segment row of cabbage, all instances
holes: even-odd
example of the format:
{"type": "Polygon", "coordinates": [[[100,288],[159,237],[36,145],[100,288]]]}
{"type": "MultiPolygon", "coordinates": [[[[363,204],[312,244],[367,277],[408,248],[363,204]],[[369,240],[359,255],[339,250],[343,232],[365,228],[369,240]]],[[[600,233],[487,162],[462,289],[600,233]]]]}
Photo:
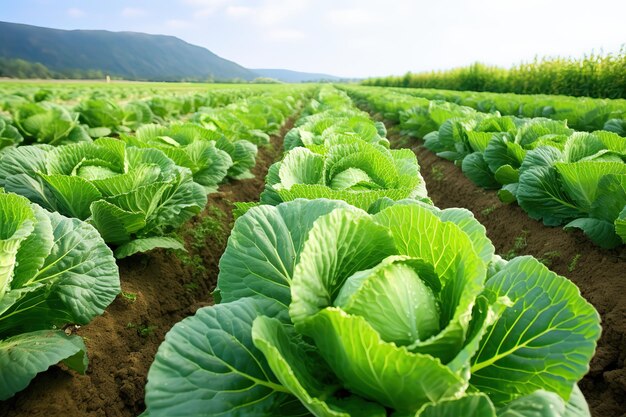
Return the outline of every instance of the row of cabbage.
{"type": "Polygon", "coordinates": [[[473,108],[481,112],[492,113],[497,111],[501,114],[528,118],[541,117],[557,120],[567,120],[568,125],[574,129],[581,131],[588,131],[605,130],[617,133],[621,136],[626,136],[626,99],[599,99],[595,98],[545,95],[526,95],[507,93],[498,93],[429,89],[411,89],[389,88],[388,90],[433,100],[442,100],[473,108]]]}
{"type": "Polygon", "coordinates": [[[106,137],[79,143],[55,147],[48,145],[30,145],[11,148],[0,153],[0,186],[7,191],[22,195],[46,209],[90,222],[97,228],[107,243],[115,247],[116,257],[121,258],[158,247],[182,249],[182,244],[166,234],[180,226],[203,209],[207,201],[207,193],[215,191],[220,183],[229,178],[241,179],[251,176],[250,169],[254,166],[257,152],[257,144],[268,144],[270,134],[277,134],[285,119],[296,110],[298,92],[287,89],[245,99],[223,107],[206,109],[195,113],[187,123],[174,123],[168,126],[150,124],[139,127],[134,135],[121,134],[119,138],[106,137]]]}
{"type": "MultiPolygon", "coordinates": [[[[143,125],[152,123],[166,124],[172,121],[179,121],[196,112],[205,112],[212,108],[218,108],[252,95],[253,90],[243,89],[215,90],[207,94],[158,95],[121,102],[115,99],[110,89],[97,90],[73,105],[55,102],[49,95],[30,94],[18,95],[17,93],[0,95],[0,150],[24,144],[47,144],[55,146],[65,144],[91,141],[96,138],[133,132],[143,125]]],[[[263,92],[256,90],[255,95],[263,92]]]]}
{"type": "Polygon", "coordinates": [[[246,176],[250,166],[223,163],[231,160],[227,152],[219,150],[218,142],[226,141],[236,148],[240,141],[253,146],[252,163],[256,154],[256,144],[266,144],[298,106],[305,89],[286,90],[231,104],[228,108],[207,110],[194,116],[198,123],[173,124],[169,126],[146,125],[139,128],[135,136],[123,136],[119,139],[101,138],[94,141],[55,147],[48,145],[21,146],[3,152],[0,162],[4,190],[0,191],[0,395],[2,401],[26,387],[36,374],[61,361],[71,369],[84,373],[88,363],[84,340],[73,332],[74,326],[86,325],[112,302],[120,291],[120,278],[114,254],[108,246],[117,246],[115,254],[118,258],[157,247],[184,248],[180,242],[164,235],[182,224],[206,205],[207,195],[232,169],[231,178],[246,176]],[[239,123],[220,129],[232,117],[237,118],[239,123]],[[208,188],[204,182],[210,175],[216,181],[208,188]],[[235,140],[244,136],[249,140],[235,140]]]}
{"type": "Polygon", "coordinates": [[[612,248],[626,242],[626,138],[609,131],[577,132],[567,126],[567,122],[540,118],[522,118],[477,112],[471,108],[446,102],[432,101],[380,90],[351,89],[350,92],[387,118],[398,122],[404,134],[424,139],[426,147],[441,157],[456,162],[475,184],[488,189],[499,189],[498,195],[504,203],[517,202],[531,217],[551,226],[564,225],[565,229],[579,228],[596,244],[605,248],[612,248]]]}
{"type": "Polygon", "coordinates": [[[0,94],[0,102],[7,100],[19,100],[24,99],[32,102],[49,101],[60,104],[75,104],[88,99],[97,98],[105,98],[122,103],[135,100],[165,99],[169,101],[182,103],[189,100],[204,101],[211,95],[228,90],[244,95],[259,94],[279,85],[255,84],[209,84],[187,83],[121,82],[105,83],[101,82],[83,83],[78,82],[44,83],[28,81],[2,81],[2,90],[0,94]]]}
{"type": "Polygon", "coordinates": [[[325,86],[285,140],[285,157],[268,173],[263,204],[242,207],[221,260],[215,306],[206,307],[174,326],[159,349],[149,373],[146,391],[147,416],[235,416],[402,417],[589,416],[589,410],[576,382],[586,373],[600,333],[599,316],[570,281],[552,272],[531,256],[504,261],[497,255],[482,226],[467,209],[439,209],[430,204],[422,181],[403,184],[402,175],[415,176],[420,170],[414,155],[389,149],[383,126],[357,110],[345,94],[325,86]]]}

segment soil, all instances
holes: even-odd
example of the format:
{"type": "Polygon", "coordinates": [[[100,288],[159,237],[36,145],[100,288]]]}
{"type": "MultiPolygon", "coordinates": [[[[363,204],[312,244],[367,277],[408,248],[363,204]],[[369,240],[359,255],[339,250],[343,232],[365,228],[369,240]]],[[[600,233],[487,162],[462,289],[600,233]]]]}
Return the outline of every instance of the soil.
{"type": "Polygon", "coordinates": [[[37,376],[26,389],[8,400],[0,403],[0,417],[10,416],[49,417],[55,416],[74,417],[107,417],[136,416],[145,410],[144,391],[147,374],[157,349],[172,326],[184,318],[194,314],[197,309],[213,303],[211,293],[217,281],[219,259],[223,253],[232,225],[233,202],[258,200],[268,168],[282,153],[282,138],[293,125],[294,117],[285,124],[279,135],[272,137],[270,145],[260,148],[252,179],[235,181],[222,185],[217,193],[211,194],[206,209],[184,226],[181,235],[186,241],[189,254],[159,249],[118,261],[123,291],[102,315],[75,332],[85,338],[90,362],[86,375],[80,375],[60,365],[54,366],[37,376]]]}
{"type": "Polygon", "coordinates": [[[582,294],[598,311],[602,320],[603,332],[594,357],[591,362],[589,372],[579,384],[588,402],[594,417],[626,417],[626,369],[624,365],[626,357],[626,247],[610,250],[604,250],[594,245],[580,231],[567,232],[557,227],[546,227],[542,223],[532,219],[516,204],[502,204],[493,191],[484,190],[473,184],[454,163],[440,158],[422,146],[420,141],[401,136],[393,126],[388,125],[388,135],[393,147],[409,147],[416,153],[430,198],[439,208],[464,207],[472,211],[478,220],[486,227],[488,236],[492,241],[499,255],[532,255],[541,260],[553,271],[570,279],[580,288],[582,294]]]}

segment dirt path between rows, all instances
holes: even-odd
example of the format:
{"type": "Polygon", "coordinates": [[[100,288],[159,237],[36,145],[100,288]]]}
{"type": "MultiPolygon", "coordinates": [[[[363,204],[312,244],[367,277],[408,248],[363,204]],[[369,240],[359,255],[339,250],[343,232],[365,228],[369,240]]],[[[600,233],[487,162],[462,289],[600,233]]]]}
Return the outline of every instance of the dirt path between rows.
{"type": "Polygon", "coordinates": [[[218,272],[218,262],[224,250],[233,222],[232,214],[233,202],[258,200],[268,168],[282,153],[282,141],[285,133],[291,128],[296,117],[292,117],[285,125],[279,135],[272,137],[270,146],[260,147],[256,165],[253,170],[254,178],[229,183],[221,186],[219,192],[209,195],[209,201],[204,212],[189,222],[183,229],[182,235],[190,252],[186,255],[164,250],[158,250],[121,260],[119,264],[123,295],[118,296],[101,317],[76,332],[85,338],[90,364],[86,375],[79,375],[60,366],[55,366],[37,376],[28,387],[11,399],[0,403],[0,416],[41,417],[118,417],[137,416],[145,409],[144,394],[147,373],[157,350],[165,335],[173,325],[188,316],[193,315],[198,308],[212,304],[211,291],[215,288],[218,272]]]}
{"type": "Polygon", "coordinates": [[[589,373],[581,382],[580,386],[587,399],[594,417],[626,417],[626,369],[623,364],[626,357],[626,248],[604,250],[594,245],[580,232],[566,232],[560,228],[547,227],[531,218],[516,204],[506,205],[501,203],[494,192],[481,189],[472,183],[454,163],[440,158],[422,146],[420,141],[401,136],[393,126],[388,125],[389,137],[393,147],[409,147],[416,153],[430,198],[439,208],[464,207],[472,211],[485,228],[499,255],[532,255],[541,260],[553,271],[570,279],[579,287],[583,296],[592,303],[601,315],[603,331],[595,356],[592,360],[589,373]]]}

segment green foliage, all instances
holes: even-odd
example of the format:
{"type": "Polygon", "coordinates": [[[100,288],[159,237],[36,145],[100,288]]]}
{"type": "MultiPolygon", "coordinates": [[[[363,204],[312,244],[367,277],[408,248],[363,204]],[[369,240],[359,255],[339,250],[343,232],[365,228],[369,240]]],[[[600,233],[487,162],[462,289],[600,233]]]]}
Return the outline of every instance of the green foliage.
{"type": "Polygon", "coordinates": [[[131,302],[135,302],[137,299],[137,293],[129,292],[122,291],[121,294],[125,299],[131,302]]]}
{"type": "Polygon", "coordinates": [[[17,58],[10,58],[0,57],[0,77],[6,77],[24,79],[104,79],[105,75],[103,71],[90,69],[86,70],[75,69],[69,70],[53,70],[39,62],[34,62],[17,58]]]}
{"type": "Polygon", "coordinates": [[[491,205],[493,206],[485,207],[487,208],[481,210],[480,213],[482,216],[487,217],[497,209],[497,206],[495,205],[491,205]]]}
{"type": "Polygon", "coordinates": [[[445,175],[441,166],[434,163],[431,167],[431,174],[432,178],[436,181],[441,181],[445,179],[445,175]]]}
{"type": "Polygon", "coordinates": [[[97,228],[107,243],[118,246],[115,256],[122,257],[150,250],[156,247],[178,248],[183,247],[180,243],[163,235],[169,230],[175,229],[203,209],[207,202],[205,190],[193,181],[190,170],[179,167],[161,151],[155,149],[128,147],[122,142],[113,139],[103,138],[93,142],[55,148],[25,146],[12,149],[4,153],[0,159],[0,182],[5,189],[25,196],[46,208],[70,216],[89,221],[97,228]]]}
{"type": "Polygon", "coordinates": [[[388,206],[373,216],[338,201],[302,199],[273,206],[252,207],[237,220],[220,266],[218,285],[222,304],[198,310],[197,314],[174,326],[161,347],[149,372],[146,401],[150,416],[194,414],[207,409],[227,415],[290,416],[385,416],[394,411],[401,416],[452,416],[460,410],[484,410],[485,415],[530,415],[528,410],[549,410],[556,416],[590,416],[575,384],[587,370],[600,331],[598,314],[580,295],[576,286],[530,257],[515,258],[508,263],[497,258],[483,228],[466,209],[439,210],[415,201],[388,206]],[[577,414],[566,414],[565,409],[578,408],[577,414]]]}
{"type": "Polygon", "coordinates": [[[509,260],[514,258],[520,255],[520,251],[523,251],[527,246],[527,239],[529,232],[528,230],[522,230],[520,234],[514,238],[513,244],[511,248],[503,257],[504,259],[509,260]]]}
{"type": "Polygon", "coordinates": [[[16,146],[23,141],[23,138],[15,126],[12,125],[10,119],[4,117],[0,115],[0,150],[12,146],[16,146]]]}
{"type": "Polygon", "coordinates": [[[565,58],[536,58],[531,62],[515,65],[509,70],[477,63],[464,67],[450,70],[416,74],[408,73],[404,75],[370,79],[364,81],[364,85],[394,87],[430,88],[456,90],[506,92],[522,94],[557,94],[573,96],[616,98],[626,98],[626,76],[623,69],[626,65],[626,51],[623,47],[618,53],[605,55],[592,53],[579,59],[565,58]]]}
{"type": "Polygon", "coordinates": [[[89,142],[91,139],[84,128],[80,125],[78,120],[79,114],[70,111],[64,107],[53,103],[45,102],[39,103],[26,103],[13,109],[14,123],[24,137],[27,143],[42,143],[52,145],[59,145],[80,142],[89,142]]]}
{"type": "MultiPolygon", "coordinates": [[[[204,186],[207,192],[217,191],[217,187],[225,178],[227,174],[234,164],[231,155],[217,146],[223,147],[220,134],[194,124],[176,124],[169,127],[148,124],[140,126],[134,136],[122,135],[122,140],[130,145],[145,148],[153,148],[160,149],[178,165],[190,169],[193,175],[194,181],[204,186]]],[[[247,160],[251,159],[254,163],[256,153],[256,148],[254,147],[250,156],[246,155],[242,159],[247,160]]]]}
{"type": "MultiPolygon", "coordinates": [[[[548,252],[544,252],[539,261],[548,267],[551,267],[552,263],[556,260],[557,260],[561,257],[561,253],[558,251],[546,251],[548,252]]],[[[573,271],[568,271],[571,272],[573,271]]]]}
{"type": "MultiPolygon", "coordinates": [[[[498,196],[505,203],[517,202],[531,217],[551,226],[564,225],[566,230],[579,228],[596,244],[605,248],[613,248],[625,242],[620,213],[626,208],[626,138],[610,131],[577,132],[569,128],[566,120],[554,120],[541,117],[525,118],[478,112],[471,108],[447,102],[429,101],[419,97],[410,98],[397,92],[360,87],[349,87],[349,92],[367,103],[375,110],[390,114],[395,112],[404,133],[424,138],[424,146],[441,157],[455,162],[472,182],[483,188],[498,190],[498,196]],[[424,134],[429,129],[435,130],[424,134]]],[[[578,122],[589,127],[594,126],[592,112],[588,106],[580,106],[578,122]]]]}
{"type": "Polygon", "coordinates": [[[86,349],[81,338],[77,336],[68,336],[60,329],[69,324],[85,325],[102,313],[120,291],[119,273],[112,253],[94,228],[81,220],[67,218],[56,213],[51,213],[15,194],[0,193],[0,365],[3,371],[3,377],[0,383],[0,399],[5,400],[26,387],[36,374],[61,361],[74,370],[84,373],[87,365],[86,349]]]}
{"type": "Polygon", "coordinates": [[[579,253],[573,257],[568,265],[568,272],[572,272],[575,270],[582,255],[579,253]]]}
{"type": "Polygon", "coordinates": [[[210,130],[217,131],[231,141],[244,139],[256,145],[269,144],[271,135],[278,134],[287,116],[293,114],[296,101],[294,97],[288,94],[265,95],[254,96],[221,108],[202,108],[192,117],[192,121],[201,125],[210,130]]]}
{"type": "Polygon", "coordinates": [[[298,120],[295,127],[285,136],[284,146],[287,151],[283,159],[270,167],[266,180],[266,186],[260,200],[265,204],[275,204],[300,198],[314,199],[319,198],[339,199],[366,210],[379,199],[385,197],[395,200],[406,198],[427,198],[425,186],[415,155],[408,149],[390,150],[388,140],[384,137],[386,130],[382,123],[376,123],[355,108],[346,94],[328,86],[320,90],[316,99],[312,100],[304,111],[305,116],[298,120]]]}
{"type": "MultiPolygon", "coordinates": [[[[460,415],[588,417],[590,412],[576,384],[587,371],[600,333],[599,316],[571,282],[557,275],[531,256],[504,260],[496,254],[484,228],[467,209],[440,210],[426,202],[391,194],[378,200],[371,198],[371,190],[382,190],[408,170],[413,181],[419,174],[413,152],[406,150],[397,157],[384,144],[385,130],[354,112],[346,95],[325,88],[311,101],[285,141],[286,157],[270,168],[261,204],[239,204],[237,219],[220,262],[215,306],[203,308],[171,329],[158,352],[149,373],[146,395],[147,414],[152,416],[197,415],[209,410],[220,415],[357,417],[413,416],[456,417],[460,415]],[[359,208],[340,200],[355,201],[359,208]]],[[[498,177],[514,185],[520,148],[502,143],[495,153],[508,161],[498,177]]],[[[468,125],[488,132],[517,127],[513,119],[498,122],[478,120],[468,125]]],[[[445,145],[464,135],[463,127],[450,124],[445,145]]],[[[444,123],[453,106],[441,106],[440,123],[444,123]]],[[[533,132],[522,131],[519,136],[532,143],[533,132]]],[[[453,152],[471,154],[466,148],[456,147],[453,152]]],[[[526,244],[524,235],[516,250],[526,244]]],[[[491,161],[483,161],[488,172],[491,161]]]]}
{"type": "Polygon", "coordinates": [[[197,221],[191,226],[185,230],[181,229],[178,234],[181,241],[188,241],[191,249],[198,251],[205,247],[207,240],[214,242],[219,245],[225,244],[227,237],[227,231],[224,224],[226,220],[226,214],[219,208],[215,206],[209,205],[206,208],[206,213],[198,217],[197,221]]]}

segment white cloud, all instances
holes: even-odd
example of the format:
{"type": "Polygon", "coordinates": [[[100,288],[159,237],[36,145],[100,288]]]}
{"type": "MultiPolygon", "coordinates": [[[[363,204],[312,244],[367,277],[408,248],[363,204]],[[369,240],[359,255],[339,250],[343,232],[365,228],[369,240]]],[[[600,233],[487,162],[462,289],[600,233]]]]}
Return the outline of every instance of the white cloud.
{"type": "Polygon", "coordinates": [[[75,18],[79,18],[85,16],[86,14],[84,11],[78,8],[70,8],[67,10],[67,14],[71,17],[75,18]]]}
{"type": "Polygon", "coordinates": [[[255,20],[259,23],[266,26],[276,25],[300,14],[308,8],[309,4],[309,0],[266,0],[255,12],[255,20]]]}
{"type": "Polygon", "coordinates": [[[357,8],[351,9],[331,10],[327,15],[328,20],[332,22],[333,24],[341,26],[347,25],[352,26],[361,26],[376,23],[385,17],[385,13],[377,15],[372,11],[357,8]]]}
{"type": "Polygon", "coordinates": [[[196,9],[193,15],[194,18],[199,19],[205,18],[210,16],[214,14],[232,1],[230,0],[182,0],[182,3],[196,9]]]}
{"type": "Polygon", "coordinates": [[[182,0],[183,3],[189,5],[193,7],[204,8],[216,7],[220,6],[229,2],[231,0],[182,0]]]}
{"type": "Polygon", "coordinates": [[[125,7],[121,12],[122,17],[126,18],[130,18],[139,17],[146,15],[146,11],[144,9],[138,8],[129,7],[125,7]]]}
{"type": "Polygon", "coordinates": [[[192,26],[191,22],[185,20],[177,19],[171,19],[166,21],[166,25],[170,28],[177,29],[181,29],[188,28],[192,26]]]}
{"type": "Polygon", "coordinates": [[[233,17],[238,17],[245,16],[249,15],[253,13],[254,9],[251,8],[246,6],[230,6],[226,8],[226,14],[233,17]]]}
{"type": "Polygon", "coordinates": [[[268,38],[272,40],[279,41],[295,41],[303,39],[305,37],[303,32],[297,30],[289,29],[284,29],[280,30],[271,30],[268,34],[268,38]]]}

